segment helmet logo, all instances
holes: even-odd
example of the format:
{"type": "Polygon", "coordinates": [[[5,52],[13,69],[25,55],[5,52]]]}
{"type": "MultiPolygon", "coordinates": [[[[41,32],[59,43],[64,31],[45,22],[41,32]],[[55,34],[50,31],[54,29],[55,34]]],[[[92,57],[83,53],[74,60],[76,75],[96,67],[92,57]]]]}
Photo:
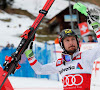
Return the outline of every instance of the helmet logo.
{"type": "Polygon", "coordinates": [[[73,33],[72,32],[72,30],[67,30],[69,29],[65,30],[65,34],[73,33]]]}

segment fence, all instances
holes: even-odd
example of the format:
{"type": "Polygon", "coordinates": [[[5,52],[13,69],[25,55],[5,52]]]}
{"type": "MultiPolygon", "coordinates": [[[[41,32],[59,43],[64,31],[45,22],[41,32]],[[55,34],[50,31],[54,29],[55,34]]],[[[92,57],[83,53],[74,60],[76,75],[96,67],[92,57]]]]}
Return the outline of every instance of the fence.
{"type": "MultiPolygon", "coordinates": [[[[56,61],[56,54],[54,53],[55,49],[55,45],[54,44],[50,45],[49,45],[46,43],[39,45],[38,44],[34,44],[34,46],[32,47],[34,47],[33,51],[36,59],[42,64],[46,64],[54,61],[55,59],[56,61]]],[[[35,73],[29,64],[29,63],[24,53],[21,58],[21,60],[19,64],[21,65],[21,68],[14,73],[16,74],[11,74],[11,76],[25,77],[29,77],[42,78],[53,79],[58,80],[58,75],[57,74],[49,75],[39,75],[35,74],[35,73]],[[56,78],[53,78],[54,77],[56,78]]],[[[0,63],[3,68],[3,64],[5,60],[5,56],[8,55],[6,56],[11,56],[12,53],[16,51],[16,49],[14,48],[9,48],[5,47],[7,48],[3,48],[0,53],[0,63]]]]}

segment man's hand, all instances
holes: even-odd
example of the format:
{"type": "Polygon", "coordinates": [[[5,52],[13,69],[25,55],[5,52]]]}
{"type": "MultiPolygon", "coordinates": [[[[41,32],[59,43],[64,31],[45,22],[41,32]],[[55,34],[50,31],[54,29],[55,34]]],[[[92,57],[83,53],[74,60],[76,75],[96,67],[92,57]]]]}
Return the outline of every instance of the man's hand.
{"type": "Polygon", "coordinates": [[[93,9],[87,9],[87,12],[90,17],[95,21],[99,23],[100,23],[100,10],[95,8],[93,9]]]}
{"type": "Polygon", "coordinates": [[[76,9],[77,10],[83,14],[87,17],[87,21],[88,25],[92,26],[92,27],[96,33],[97,30],[99,30],[100,26],[99,22],[100,24],[100,10],[96,8],[94,9],[90,9],[88,8],[83,4],[79,2],[77,3],[75,3],[73,7],[73,9],[76,9]]]}
{"type": "Polygon", "coordinates": [[[32,49],[33,45],[33,41],[31,41],[27,49],[25,50],[25,54],[28,59],[34,56],[32,49]]]}
{"type": "Polygon", "coordinates": [[[100,28],[100,22],[99,24],[100,20],[100,12],[98,10],[94,9],[87,9],[87,14],[88,12],[87,17],[87,22],[91,27],[92,25],[92,27],[96,33],[100,28]]]}
{"type": "Polygon", "coordinates": [[[25,54],[28,59],[30,66],[33,66],[37,61],[34,56],[32,49],[33,45],[33,41],[31,41],[28,47],[25,51],[25,54]]]}

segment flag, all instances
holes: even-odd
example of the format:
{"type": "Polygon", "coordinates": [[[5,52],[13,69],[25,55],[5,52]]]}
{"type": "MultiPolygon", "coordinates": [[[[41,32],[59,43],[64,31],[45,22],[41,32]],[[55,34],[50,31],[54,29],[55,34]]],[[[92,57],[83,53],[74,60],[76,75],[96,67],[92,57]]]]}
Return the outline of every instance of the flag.
{"type": "Polygon", "coordinates": [[[90,31],[89,31],[88,27],[87,22],[83,22],[83,23],[78,24],[80,31],[81,35],[84,36],[88,34],[89,34],[90,31]]]}

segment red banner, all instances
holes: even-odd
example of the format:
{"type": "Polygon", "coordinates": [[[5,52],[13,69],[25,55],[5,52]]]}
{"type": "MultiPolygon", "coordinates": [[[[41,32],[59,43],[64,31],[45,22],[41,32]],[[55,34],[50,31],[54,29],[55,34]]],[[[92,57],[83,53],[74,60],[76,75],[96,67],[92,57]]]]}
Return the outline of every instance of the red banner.
{"type": "Polygon", "coordinates": [[[87,35],[90,31],[89,32],[88,26],[86,22],[84,22],[79,24],[78,25],[82,36],[83,36],[87,35]]]}

